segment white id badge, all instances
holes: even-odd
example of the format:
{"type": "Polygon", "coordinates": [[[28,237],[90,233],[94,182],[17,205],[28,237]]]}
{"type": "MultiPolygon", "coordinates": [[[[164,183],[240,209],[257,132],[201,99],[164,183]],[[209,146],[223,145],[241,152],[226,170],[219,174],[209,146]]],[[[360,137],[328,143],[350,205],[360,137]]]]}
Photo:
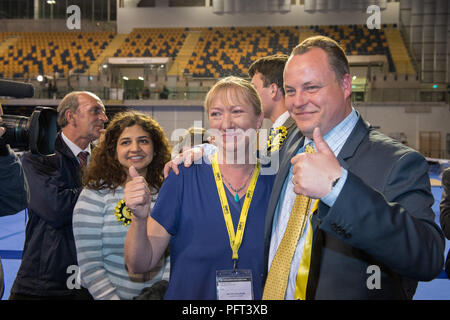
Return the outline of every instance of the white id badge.
{"type": "Polygon", "coordinates": [[[253,300],[253,289],[252,274],[251,270],[241,270],[216,270],[216,280],[217,300],[253,300]]]}

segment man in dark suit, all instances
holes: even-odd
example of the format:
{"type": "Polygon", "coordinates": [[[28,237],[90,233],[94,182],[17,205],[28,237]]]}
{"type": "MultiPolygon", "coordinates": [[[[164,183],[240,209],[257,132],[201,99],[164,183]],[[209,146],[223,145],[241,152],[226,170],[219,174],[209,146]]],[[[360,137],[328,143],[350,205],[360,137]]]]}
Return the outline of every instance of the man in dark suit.
{"type": "Polygon", "coordinates": [[[24,248],[21,264],[11,291],[10,300],[20,299],[32,300],[41,299],[90,299],[89,293],[75,284],[69,278],[74,271],[69,266],[77,266],[76,252],[72,227],[72,218],[73,210],[81,190],[81,170],[87,163],[91,149],[90,143],[99,138],[104,129],[104,125],[107,120],[103,103],[97,96],[89,92],[71,92],[63,98],[58,107],[58,124],[62,129],[55,140],[55,154],[48,156],[26,153],[23,158],[23,167],[30,187],[30,200],[28,206],[28,213],[29,219],[26,227],[24,248]]]}
{"type": "MultiPolygon", "coordinates": [[[[442,174],[442,185],[443,189],[442,196],[440,204],[440,223],[443,231],[447,239],[450,239],[450,168],[446,168],[442,174]]],[[[448,253],[445,265],[445,270],[449,279],[450,279],[450,253],[448,253]]]]}
{"type": "Polygon", "coordinates": [[[434,222],[434,214],[431,208],[434,202],[429,182],[427,161],[417,152],[372,129],[351,106],[351,80],[347,58],[337,43],[330,38],[319,36],[307,39],[294,49],[286,65],[284,73],[285,103],[298,128],[286,142],[280,156],[280,169],[275,180],[266,218],[265,245],[266,268],[264,298],[271,299],[403,299],[412,298],[419,280],[429,281],[440,273],[443,262],[444,240],[442,232],[434,222]],[[304,228],[297,236],[285,279],[281,280],[277,267],[282,264],[274,263],[279,256],[285,256],[283,243],[290,228],[289,219],[294,211],[297,195],[303,195],[317,201],[318,209],[310,205],[304,228]],[[314,154],[303,152],[309,143],[315,150],[314,154]],[[281,283],[284,287],[276,293],[275,288],[281,283]]]}

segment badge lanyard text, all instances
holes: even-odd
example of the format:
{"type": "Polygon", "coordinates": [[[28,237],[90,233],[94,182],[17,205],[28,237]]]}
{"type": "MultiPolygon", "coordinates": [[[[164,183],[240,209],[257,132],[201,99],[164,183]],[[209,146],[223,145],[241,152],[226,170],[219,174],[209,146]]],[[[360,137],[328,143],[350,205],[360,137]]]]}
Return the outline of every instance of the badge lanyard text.
{"type": "Polygon", "coordinates": [[[234,270],[236,270],[236,265],[238,258],[238,251],[242,242],[245,226],[250,205],[259,174],[260,168],[259,160],[256,166],[253,175],[246,193],[244,203],[241,211],[236,233],[235,233],[230,211],[220,171],[217,160],[217,154],[215,154],[213,159],[212,166],[215,180],[220,200],[225,221],[229,237],[231,249],[233,253],[232,258],[234,262],[234,270]]]}

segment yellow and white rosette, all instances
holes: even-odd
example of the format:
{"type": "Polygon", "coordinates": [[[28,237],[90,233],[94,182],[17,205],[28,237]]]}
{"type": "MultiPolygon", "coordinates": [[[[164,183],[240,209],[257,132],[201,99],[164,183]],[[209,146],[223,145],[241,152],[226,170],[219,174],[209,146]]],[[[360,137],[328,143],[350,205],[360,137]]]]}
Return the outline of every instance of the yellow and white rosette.
{"type": "Polygon", "coordinates": [[[273,134],[269,136],[267,143],[269,153],[270,152],[274,152],[280,149],[282,145],[286,139],[288,133],[286,128],[285,126],[281,126],[276,128],[274,133],[273,134]]]}
{"type": "Polygon", "coordinates": [[[117,204],[115,208],[115,212],[114,213],[117,218],[118,221],[123,223],[124,226],[128,226],[131,222],[131,220],[132,214],[130,210],[126,205],[124,200],[122,198],[117,204]]]}

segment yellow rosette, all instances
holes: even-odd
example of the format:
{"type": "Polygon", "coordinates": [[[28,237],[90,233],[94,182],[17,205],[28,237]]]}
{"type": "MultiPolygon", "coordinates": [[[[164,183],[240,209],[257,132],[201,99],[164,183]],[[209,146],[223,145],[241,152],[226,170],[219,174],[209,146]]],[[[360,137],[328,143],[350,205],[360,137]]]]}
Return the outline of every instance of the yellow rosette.
{"type": "Polygon", "coordinates": [[[130,210],[126,205],[124,200],[122,198],[117,204],[115,208],[115,213],[114,213],[117,218],[118,221],[123,223],[124,226],[128,226],[131,222],[131,220],[132,214],[130,210]]]}
{"type": "Polygon", "coordinates": [[[270,136],[267,142],[268,147],[268,151],[273,152],[274,152],[280,149],[285,140],[287,136],[287,130],[285,126],[281,126],[276,128],[274,134],[270,136]]]}

